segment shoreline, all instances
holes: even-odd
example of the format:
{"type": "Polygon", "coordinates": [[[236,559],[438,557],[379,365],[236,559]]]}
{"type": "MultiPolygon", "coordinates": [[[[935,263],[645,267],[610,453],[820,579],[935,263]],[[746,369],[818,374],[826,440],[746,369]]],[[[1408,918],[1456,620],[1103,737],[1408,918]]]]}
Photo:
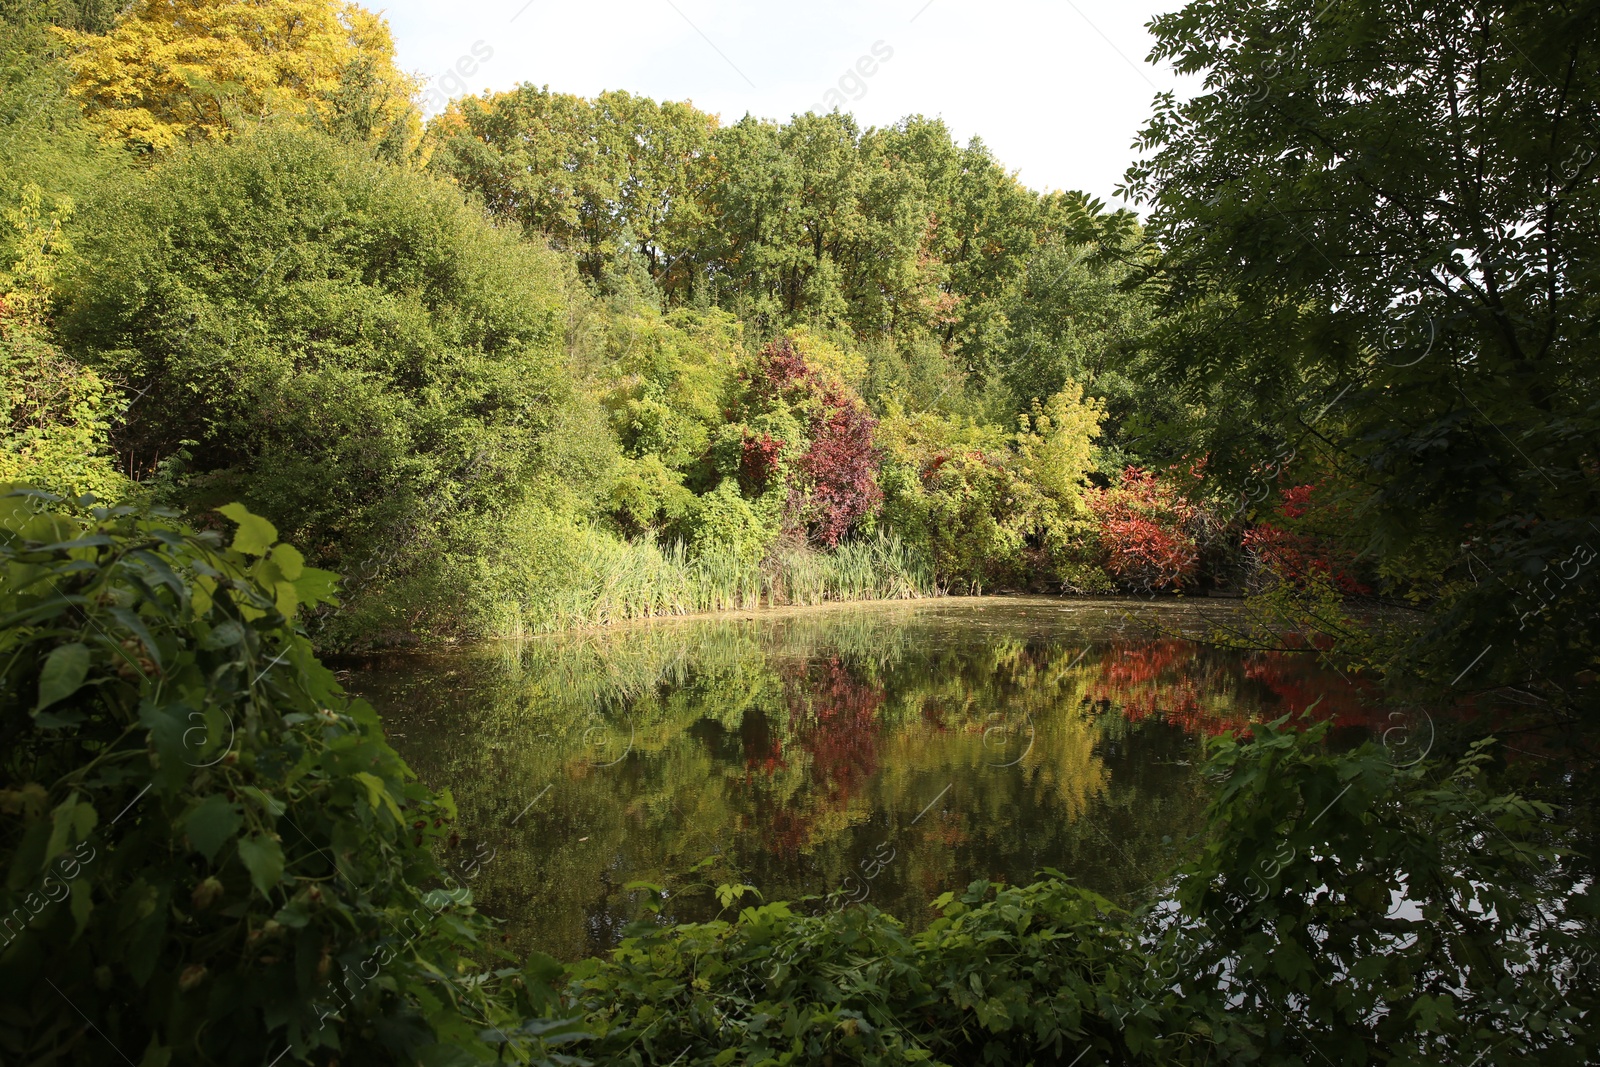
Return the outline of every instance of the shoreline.
{"type": "MultiPolygon", "coordinates": [[[[821,604],[768,606],[720,611],[639,616],[611,622],[524,634],[387,645],[366,650],[324,653],[323,657],[346,662],[389,656],[421,656],[531,642],[594,638],[656,628],[717,622],[760,623],[854,611],[921,613],[964,613],[1001,608],[1063,612],[1124,609],[1129,612],[1191,615],[1207,606],[1229,615],[1237,615],[1243,604],[1243,597],[1202,597],[1167,594],[1149,598],[1115,594],[1089,594],[1065,595],[1004,593],[975,595],[948,595],[883,599],[829,601],[821,604]]],[[[1182,626],[1181,636],[1194,640],[1192,629],[1182,626]]]]}

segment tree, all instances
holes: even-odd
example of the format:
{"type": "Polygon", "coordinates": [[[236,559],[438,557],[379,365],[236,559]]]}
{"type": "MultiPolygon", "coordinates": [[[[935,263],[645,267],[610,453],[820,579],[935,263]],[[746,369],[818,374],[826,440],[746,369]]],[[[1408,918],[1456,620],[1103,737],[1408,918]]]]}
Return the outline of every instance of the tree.
{"type": "Polygon", "coordinates": [[[1366,0],[1227,3],[1204,0],[1155,21],[1156,57],[1206,77],[1205,90],[1183,105],[1166,97],[1142,138],[1148,156],[1128,173],[1128,190],[1150,206],[1149,230],[1166,255],[1156,277],[1168,311],[1158,346],[1167,381],[1198,410],[1213,469],[1243,481],[1275,454],[1312,446],[1326,450],[1360,525],[1355,530],[1395,587],[1442,598],[1441,610],[1414,663],[1442,681],[1474,666],[1474,681],[1538,683],[1546,697],[1576,703],[1571,676],[1598,663],[1600,617],[1593,609],[1600,522],[1600,418],[1596,322],[1600,227],[1600,4],[1429,0],[1398,6],[1366,0]]]}
{"type": "MultiPolygon", "coordinates": [[[[103,178],[125,164],[125,152],[101,142],[95,131],[83,121],[80,108],[68,93],[70,78],[59,61],[63,46],[41,19],[52,12],[71,24],[78,21],[68,11],[33,5],[17,5],[25,9],[0,21],[0,140],[0,196],[6,208],[20,207],[26,187],[40,190],[46,210],[56,210],[64,199],[81,199],[103,178]]],[[[0,238],[0,259],[10,259],[12,233],[0,238]]]]}
{"type": "Polygon", "coordinates": [[[527,84],[504,94],[459,100],[429,126],[434,149],[430,166],[482,199],[492,213],[576,256],[586,275],[598,282],[613,259],[635,252],[645,258],[660,284],[692,289],[684,274],[671,272],[672,260],[681,249],[680,231],[693,220],[715,118],[686,103],[660,102],[622,92],[606,92],[591,101],[527,84]],[[618,248],[625,231],[635,249],[618,248]]]}
{"type": "Polygon", "coordinates": [[[1114,480],[1128,463],[1133,434],[1123,432],[1130,423],[1166,408],[1160,390],[1144,388],[1139,346],[1150,326],[1151,294],[1128,284],[1135,275],[1126,264],[1107,260],[1098,244],[1078,242],[1064,235],[1046,234],[1038,250],[998,302],[1009,328],[989,356],[1018,410],[1026,412],[1031,404],[1056,394],[1070,383],[1079,383],[1105,407],[1105,439],[1101,446],[1100,472],[1114,480]]]}
{"type": "Polygon", "coordinates": [[[114,24],[119,5],[116,0],[0,0],[0,21],[15,27],[53,25],[93,33],[103,33],[114,24]]]}
{"type": "Polygon", "coordinates": [[[584,420],[561,355],[561,268],[548,253],[492,226],[447,184],[308,131],[277,128],[184,155],[86,206],[79,231],[81,270],[68,283],[62,330],[71,351],[126,384],[133,402],[114,440],[128,469],[147,474],[164,461],[175,503],[202,507],[236,495],[296,536],[316,563],[339,565],[365,597],[389,579],[449,561],[473,561],[499,543],[496,523],[527,508],[546,481],[588,486],[600,481],[588,450],[605,428],[584,420]]]}
{"type": "Polygon", "coordinates": [[[181,143],[224,139],[247,122],[287,117],[333,127],[340,116],[349,114],[352,92],[368,96],[366,125],[410,146],[420,137],[420,119],[411,100],[418,85],[394,66],[393,43],[384,19],[355,3],[334,0],[138,0],[115,27],[103,36],[62,28],[56,33],[76,50],[66,61],[74,76],[73,93],[83,104],[89,117],[110,136],[145,151],[166,151],[181,143]]]}
{"type": "Polygon", "coordinates": [[[890,127],[863,129],[847,114],[799,115],[782,124],[748,116],[726,127],[691,106],[614,93],[586,99],[525,85],[507,94],[460,100],[430,125],[434,167],[480,197],[491,212],[575,255],[589,279],[601,282],[628,234],[671,305],[721,305],[749,323],[763,339],[801,324],[829,332],[848,328],[861,343],[909,349],[931,343],[970,372],[988,373],[994,349],[1005,347],[1019,280],[1040,248],[1106,227],[1129,229],[1131,215],[1102,216],[1102,206],[1079,194],[1036,195],[1003,169],[979,140],[958,147],[943,122],[914,115],[890,127]]]}

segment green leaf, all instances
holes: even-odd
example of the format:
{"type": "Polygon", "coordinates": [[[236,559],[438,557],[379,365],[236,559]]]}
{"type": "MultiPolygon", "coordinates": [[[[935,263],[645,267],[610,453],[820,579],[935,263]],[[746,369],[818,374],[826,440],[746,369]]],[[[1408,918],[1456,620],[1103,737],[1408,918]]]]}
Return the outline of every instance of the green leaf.
{"type": "Polygon", "coordinates": [[[213,862],[219,849],[239,831],[243,821],[242,816],[236,806],[220,795],[213,795],[206,798],[186,816],[183,825],[192,847],[206,857],[208,862],[213,862]]]}
{"type": "Polygon", "coordinates": [[[43,863],[48,864],[74,843],[84,840],[97,821],[97,812],[91,804],[79,800],[74,792],[53,811],[51,834],[43,858],[43,863]]]}
{"type": "Polygon", "coordinates": [[[306,902],[296,898],[278,910],[273,919],[286,927],[294,929],[302,929],[310,922],[311,913],[306,902]]]}
{"type": "Polygon", "coordinates": [[[140,1062],[139,1067],[168,1067],[172,1057],[172,1049],[161,1045],[153,1036],[140,1062]]]}
{"type": "Polygon", "coordinates": [[[53,704],[70,696],[80,688],[86,679],[90,660],[88,647],[79,642],[57,646],[47,657],[40,672],[38,701],[34,710],[35,714],[53,704]]]}
{"type": "Polygon", "coordinates": [[[109,614],[131,633],[139,639],[151,659],[159,666],[162,662],[159,646],[137,613],[122,607],[109,608],[109,614]]]}
{"type": "Polygon", "coordinates": [[[25,540],[35,541],[45,545],[61,544],[77,537],[82,532],[79,524],[65,516],[50,514],[42,514],[29,517],[21,526],[20,533],[25,540]]]}
{"type": "Polygon", "coordinates": [[[371,806],[376,810],[381,803],[386,804],[397,821],[403,824],[405,819],[382,779],[367,772],[357,772],[352,776],[365,786],[371,806]]]}
{"type": "Polygon", "coordinates": [[[83,933],[93,909],[92,888],[89,878],[79,877],[72,881],[69,908],[75,923],[74,940],[83,933]]]}
{"type": "Polygon", "coordinates": [[[209,650],[215,650],[225,648],[237,644],[244,639],[245,633],[244,628],[236,621],[229,619],[218,624],[200,641],[200,647],[209,650]]]}
{"type": "Polygon", "coordinates": [[[304,569],[304,556],[290,544],[280,544],[272,549],[270,558],[277,566],[283,578],[288,581],[293,582],[300,578],[304,569]]]}
{"type": "Polygon", "coordinates": [[[309,567],[303,569],[300,575],[293,582],[301,603],[309,605],[333,601],[339,579],[336,573],[309,567]]]}
{"type": "Polygon", "coordinates": [[[280,844],[269,836],[257,835],[240,841],[238,845],[239,857],[249,872],[255,888],[265,897],[270,899],[271,890],[279,884],[284,868],[284,858],[280,844]]]}
{"type": "Polygon", "coordinates": [[[235,502],[216,509],[222,514],[239,525],[232,543],[232,549],[248,555],[265,555],[277,540],[277,530],[269,521],[248,511],[243,505],[235,502]]]}

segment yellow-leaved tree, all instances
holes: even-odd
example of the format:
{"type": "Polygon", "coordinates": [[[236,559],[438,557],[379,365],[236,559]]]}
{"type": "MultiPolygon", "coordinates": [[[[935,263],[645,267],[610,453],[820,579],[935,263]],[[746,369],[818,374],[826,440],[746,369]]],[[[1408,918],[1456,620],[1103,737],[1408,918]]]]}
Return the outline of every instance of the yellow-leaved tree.
{"type": "Polygon", "coordinates": [[[421,121],[413,100],[419,84],[395,66],[393,41],[386,22],[377,14],[344,0],[136,0],[108,34],[96,35],[65,29],[55,30],[73,49],[66,61],[74,77],[71,93],[82,102],[87,116],[110,136],[147,151],[161,151],[185,142],[223,139],[247,122],[286,117],[304,120],[332,131],[378,142],[397,154],[410,153],[421,139],[421,121]]]}
{"type": "Polygon", "coordinates": [[[1094,519],[1085,499],[1089,473],[1095,466],[1095,446],[1104,418],[1103,406],[1095,397],[1086,396],[1082,384],[1068,380],[1061,391],[1042,404],[1035,398],[1030,414],[1022,415],[1015,440],[1017,459],[1022,468],[1023,482],[1029,488],[1038,532],[1056,575],[1067,587],[1083,591],[1100,591],[1104,578],[1094,561],[1094,519]]]}

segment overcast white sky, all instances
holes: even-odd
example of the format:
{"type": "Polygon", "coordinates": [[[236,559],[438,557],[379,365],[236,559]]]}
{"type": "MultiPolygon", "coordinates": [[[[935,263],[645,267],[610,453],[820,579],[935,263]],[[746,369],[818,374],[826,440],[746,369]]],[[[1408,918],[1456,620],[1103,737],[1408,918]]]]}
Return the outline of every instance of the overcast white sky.
{"type": "Polygon", "coordinates": [[[865,0],[815,0],[801,5],[744,0],[619,0],[594,5],[548,0],[366,0],[391,21],[401,65],[447,95],[506,89],[525,81],[587,96],[618,88],[660,99],[688,100],[731,123],[749,112],[779,120],[824,102],[827,91],[836,88],[863,125],[885,125],[913,113],[943,117],[960,141],[979,134],[1003,164],[1036,189],[1083,189],[1117,207],[1112,191],[1135,154],[1130,143],[1147,118],[1158,90],[1194,91],[1169,71],[1143,62],[1153,42],[1144,26],[1154,14],[1181,7],[1182,0],[865,0]],[[891,58],[867,62],[868,77],[855,69],[876,45],[891,58]]]}

